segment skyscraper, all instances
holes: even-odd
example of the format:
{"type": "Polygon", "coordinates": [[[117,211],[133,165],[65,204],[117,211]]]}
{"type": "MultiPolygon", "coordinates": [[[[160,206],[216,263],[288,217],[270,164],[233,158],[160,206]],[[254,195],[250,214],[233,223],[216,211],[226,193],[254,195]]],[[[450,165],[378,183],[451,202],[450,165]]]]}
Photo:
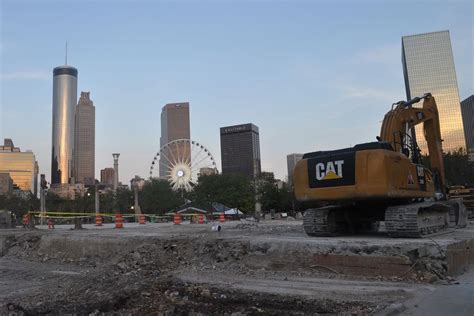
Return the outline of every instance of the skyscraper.
{"type": "MultiPolygon", "coordinates": [[[[179,103],[173,103],[167,104],[162,108],[161,117],[161,127],[160,148],[172,141],[179,139],[190,139],[190,129],[189,106],[189,102],[183,102],[179,103]]],[[[185,144],[180,144],[180,145],[171,149],[171,153],[166,156],[176,157],[175,152],[180,151],[182,156],[190,160],[191,160],[190,154],[191,148],[185,144]]],[[[166,160],[160,154],[159,169],[159,176],[164,177],[167,175],[170,162],[166,160]]]]}
{"type": "Polygon", "coordinates": [[[114,178],[114,172],[115,174],[114,168],[105,168],[100,170],[100,182],[104,184],[109,184],[107,185],[113,186],[114,178]]]}
{"type": "Polygon", "coordinates": [[[13,143],[11,139],[5,139],[3,146],[0,146],[0,173],[10,174],[8,175],[12,180],[13,187],[22,191],[29,191],[33,194],[36,195],[38,172],[37,164],[34,153],[30,151],[22,152],[19,147],[14,147],[13,143]]]}
{"type": "Polygon", "coordinates": [[[294,153],[287,155],[287,159],[288,177],[288,183],[291,187],[293,184],[293,176],[294,168],[297,162],[302,159],[303,155],[304,154],[298,153],[294,153]]]}
{"type": "MultiPolygon", "coordinates": [[[[406,92],[408,100],[429,92],[435,97],[438,106],[441,130],[441,134],[443,139],[443,149],[445,152],[466,148],[461,113],[457,81],[449,31],[436,32],[406,36],[402,37],[402,62],[405,81],[406,92]]],[[[423,134],[423,126],[421,124],[416,127],[416,138],[421,150],[425,155],[427,152],[427,146],[423,134]]]]}
{"type": "Polygon", "coordinates": [[[52,105],[53,109],[52,122],[52,149],[51,182],[53,185],[60,184],[66,184],[70,183],[73,177],[74,134],[75,116],[75,109],[77,102],[77,80],[78,72],[76,68],[65,65],[54,68],[53,73],[53,94],[52,105]]]}
{"type": "Polygon", "coordinates": [[[90,92],[82,92],[75,111],[75,141],[74,148],[75,154],[74,158],[75,174],[75,181],[89,185],[94,184],[95,176],[95,108],[92,101],[90,98],[90,92]]]}
{"type": "Polygon", "coordinates": [[[259,141],[259,130],[256,125],[250,123],[246,124],[224,127],[220,128],[221,151],[222,169],[222,174],[241,174],[253,179],[259,177],[261,172],[260,146],[259,141]]]}
{"type": "Polygon", "coordinates": [[[461,107],[465,136],[467,149],[470,161],[474,161],[474,95],[470,96],[461,102],[461,107]]]}

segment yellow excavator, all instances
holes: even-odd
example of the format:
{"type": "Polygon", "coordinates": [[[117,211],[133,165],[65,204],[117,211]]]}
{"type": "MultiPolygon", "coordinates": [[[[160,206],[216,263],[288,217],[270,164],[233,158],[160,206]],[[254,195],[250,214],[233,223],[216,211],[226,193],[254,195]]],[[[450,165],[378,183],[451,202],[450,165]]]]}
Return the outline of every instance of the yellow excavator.
{"type": "Polygon", "coordinates": [[[296,198],[306,207],[303,219],[303,226],[306,233],[311,236],[331,236],[348,234],[372,229],[384,221],[387,234],[393,237],[420,237],[444,230],[451,226],[465,226],[467,222],[466,211],[461,199],[449,199],[445,187],[445,176],[438,110],[435,98],[428,92],[423,96],[393,104],[391,110],[385,115],[377,141],[357,145],[350,148],[328,151],[320,151],[304,154],[302,159],[296,165],[294,171],[294,185],[296,198]],[[428,146],[430,169],[422,164],[420,152],[415,137],[411,137],[415,125],[424,124],[424,134],[428,146]],[[420,108],[412,106],[422,100],[424,105],[420,108]]]}

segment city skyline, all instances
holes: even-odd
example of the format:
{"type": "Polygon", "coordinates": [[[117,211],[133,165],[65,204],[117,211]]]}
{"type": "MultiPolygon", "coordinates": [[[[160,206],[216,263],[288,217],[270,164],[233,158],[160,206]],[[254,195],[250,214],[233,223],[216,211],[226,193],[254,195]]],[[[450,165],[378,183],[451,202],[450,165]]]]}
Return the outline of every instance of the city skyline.
{"type": "Polygon", "coordinates": [[[161,105],[178,100],[187,100],[193,104],[191,123],[194,139],[205,144],[220,162],[219,127],[251,121],[261,128],[262,170],[274,171],[277,178],[286,178],[286,153],[334,149],[372,140],[379,132],[381,119],[392,103],[406,98],[400,59],[400,40],[401,36],[450,29],[461,100],[472,94],[472,38],[471,34],[472,4],[466,1],[454,4],[410,5],[412,10],[405,10],[406,5],[386,4],[363,4],[339,6],[326,3],[303,3],[266,5],[262,3],[185,5],[119,4],[111,11],[106,4],[91,4],[92,10],[83,10],[83,4],[18,4],[4,0],[2,7],[0,139],[12,138],[24,148],[33,150],[39,162],[41,173],[50,175],[51,137],[51,69],[63,61],[64,41],[69,40],[69,63],[81,70],[80,90],[94,91],[94,101],[100,104],[97,114],[97,150],[96,171],[112,165],[111,152],[121,152],[120,182],[127,182],[136,174],[147,176],[150,160],[159,147],[160,124],[158,124],[161,105]],[[77,13],[77,18],[92,21],[88,25],[63,22],[59,17],[72,10],[77,13]],[[132,9],[141,22],[126,27],[122,22],[132,9]],[[171,33],[166,29],[177,16],[183,16],[186,22],[175,26],[171,33]],[[391,18],[395,13],[413,21],[405,26],[391,18]],[[434,18],[424,21],[416,17],[421,10],[434,18]],[[356,17],[365,11],[366,23],[356,17]],[[329,19],[334,13],[341,17],[337,22],[329,19]],[[25,128],[15,127],[23,119],[25,128]]]}

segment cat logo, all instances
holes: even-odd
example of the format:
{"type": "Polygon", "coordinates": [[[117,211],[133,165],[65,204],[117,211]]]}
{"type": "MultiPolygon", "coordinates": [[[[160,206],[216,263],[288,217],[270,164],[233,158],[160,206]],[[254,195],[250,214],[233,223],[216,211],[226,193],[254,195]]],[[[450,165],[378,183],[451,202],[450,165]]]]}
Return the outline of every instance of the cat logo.
{"type": "Polygon", "coordinates": [[[338,160],[336,161],[330,161],[326,163],[317,163],[315,167],[316,171],[316,178],[318,181],[321,180],[331,180],[344,178],[343,177],[342,167],[344,163],[344,160],[338,160]]]}

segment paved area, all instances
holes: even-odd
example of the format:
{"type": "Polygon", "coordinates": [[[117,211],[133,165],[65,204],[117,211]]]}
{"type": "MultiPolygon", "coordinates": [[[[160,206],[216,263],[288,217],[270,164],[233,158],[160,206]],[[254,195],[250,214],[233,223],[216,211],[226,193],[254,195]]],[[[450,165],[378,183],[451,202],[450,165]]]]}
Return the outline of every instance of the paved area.
{"type": "Polygon", "coordinates": [[[430,316],[443,316],[447,315],[454,316],[470,316],[474,315],[474,266],[471,266],[470,271],[458,277],[456,282],[446,285],[441,285],[431,288],[419,295],[417,295],[415,299],[410,301],[406,304],[406,308],[401,311],[403,315],[430,316]]]}

